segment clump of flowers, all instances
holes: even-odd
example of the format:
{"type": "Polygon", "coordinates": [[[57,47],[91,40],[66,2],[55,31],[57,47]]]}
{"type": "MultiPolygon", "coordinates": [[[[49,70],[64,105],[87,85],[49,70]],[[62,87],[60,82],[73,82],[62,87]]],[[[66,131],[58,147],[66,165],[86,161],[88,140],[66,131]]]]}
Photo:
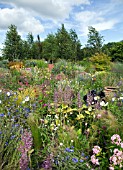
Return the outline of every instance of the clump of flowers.
{"type": "Polygon", "coordinates": [[[113,170],[114,170],[114,168],[118,166],[118,167],[122,168],[123,166],[123,143],[119,135],[118,134],[114,134],[111,138],[111,142],[112,144],[116,144],[119,148],[115,148],[113,151],[113,155],[111,156],[109,160],[110,160],[110,169],[113,170]]]}
{"type": "Polygon", "coordinates": [[[118,134],[114,134],[111,138],[111,143],[114,145],[108,148],[110,149],[109,151],[111,152],[109,152],[111,155],[107,160],[106,153],[100,151],[103,150],[98,146],[94,146],[93,150],[92,148],[93,152],[93,156],[92,154],[91,159],[92,164],[96,166],[97,165],[102,166],[102,163],[104,166],[104,163],[106,167],[107,166],[106,164],[108,163],[108,166],[110,170],[119,169],[121,169],[123,166],[123,143],[119,135],[118,134]],[[113,152],[113,156],[112,154],[113,152]],[[99,161],[100,159],[100,163],[99,161]]]}
{"type": "Polygon", "coordinates": [[[31,132],[29,132],[25,129],[23,134],[22,135],[21,139],[22,141],[22,145],[21,143],[18,149],[21,153],[21,156],[19,164],[20,162],[20,169],[22,170],[26,170],[28,166],[29,162],[28,153],[31,149],[33,141],[31,132]]]}
{"type": "Polygon", "coordinates": [[[121,143],[121,139],[119,135],[118,134],[114,134],[111,138],[111,143],[113,144],[120,145],[121,143]]]}
{"type": "Polygon", "coordinates": [[[93,155],[91,157],[91,162],[95,165],[99,165],[99,161],[96,157],[96,155],[97,155],[101,152],[101,148],[98,146],[94,146],[93,150],[92,148],[93,152],[93,155]]]}

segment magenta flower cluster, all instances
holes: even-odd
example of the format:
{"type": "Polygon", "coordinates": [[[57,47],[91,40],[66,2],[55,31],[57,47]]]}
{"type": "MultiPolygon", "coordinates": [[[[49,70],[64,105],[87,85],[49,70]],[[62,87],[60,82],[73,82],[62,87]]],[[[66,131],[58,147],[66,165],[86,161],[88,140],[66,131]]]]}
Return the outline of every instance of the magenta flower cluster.
{"type": "Polygon", "coordinates": [[[33,141],[31,132],[28,132],[25,128],[24,132],[21,137],[22,143],[18,149],[21,153],[21,156],[19,164],[20,162],[20,169],[22,170],[26,170],[28,166],[29,162],[28,155],[28,151],[30,151],[32,146],[33,141]]]}

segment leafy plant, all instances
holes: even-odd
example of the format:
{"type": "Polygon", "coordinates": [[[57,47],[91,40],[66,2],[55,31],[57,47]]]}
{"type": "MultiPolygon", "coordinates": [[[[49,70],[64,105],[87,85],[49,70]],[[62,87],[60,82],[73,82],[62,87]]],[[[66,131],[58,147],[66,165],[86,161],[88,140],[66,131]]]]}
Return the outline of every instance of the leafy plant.
{"type": "Polygon", "coordinates": [[[97,71],[111,70],[110,69],[111,66],[110,59],[108,56],[103,53],[96,53],[95,55],[90,58],[90,60],[97,71]]]}

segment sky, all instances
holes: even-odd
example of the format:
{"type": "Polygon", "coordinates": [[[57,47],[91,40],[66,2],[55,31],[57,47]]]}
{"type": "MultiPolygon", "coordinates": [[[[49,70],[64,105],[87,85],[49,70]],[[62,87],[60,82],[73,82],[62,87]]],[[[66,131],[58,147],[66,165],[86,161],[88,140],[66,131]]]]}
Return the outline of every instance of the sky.
{"type": "Polygon", "coordinates": [[[39,34],[42,41],[44,40],[49,33],[56,33],[58,28],[61,28],[61,24],[64,23],[65,27],[69,32],[70,28],[75,30],[83,47],[87,42],[88,36],[88,27],[91,26],[95,28],[100,34],[100,35],[104,36],[104,43],[113,42],[117,42],[123,40],[123,0],[0,0],[0,48],[2,48],[4,43],[7,30],[10,25],[13,24],[17,26],[17,30],[23,40],[24,40],[29,32],[33,34],[36,40],[37,34],[39,34]]]}

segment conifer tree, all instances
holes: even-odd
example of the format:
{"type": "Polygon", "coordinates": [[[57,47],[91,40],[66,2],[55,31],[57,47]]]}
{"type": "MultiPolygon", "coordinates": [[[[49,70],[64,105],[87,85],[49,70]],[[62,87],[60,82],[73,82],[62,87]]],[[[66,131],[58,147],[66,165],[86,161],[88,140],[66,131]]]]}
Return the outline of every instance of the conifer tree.
{"type": "Polygon", "coordinates": [[[21,37],[18,33],[17,31],[17,27],[14,25],[12,25],[8,27],[9,29],[6,34],[6,38],[4,43],[3,52],[3,58],[10,60],[8,61],[13,61],[15,59],[23,59],[22,56],[23,58],[22,47],[22,42],[21,37]]]}

